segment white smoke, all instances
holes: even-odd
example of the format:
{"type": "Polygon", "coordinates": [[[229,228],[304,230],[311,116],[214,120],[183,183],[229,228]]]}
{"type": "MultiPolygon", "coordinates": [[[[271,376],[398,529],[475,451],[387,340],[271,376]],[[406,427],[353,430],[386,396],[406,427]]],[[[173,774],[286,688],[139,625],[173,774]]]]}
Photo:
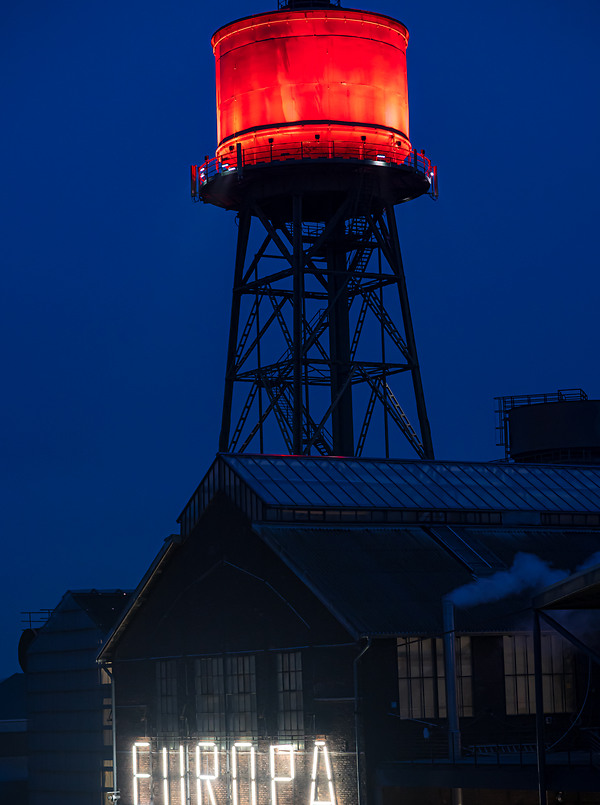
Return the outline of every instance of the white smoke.
{"type": "Polygon", "coordinates": [[[495,602],[508,596],[527,591],[533,592],[562,580],[568,576],[570,572],[553,568],[547,563],[533,554],[520,552],[515,555],[512,567],[508,570],[499,571],[488,577],[483,577],[473,582],[460,587],[448,594],[448,598],[458,607],[468,607],[483,603],[495,602]]]}
{"type": "Polygon", "coordinates": [[[576,572],[578,572],[600,563],[600,551],[597,551],[589,557],[580,565],[576,568],[576,572]]]}

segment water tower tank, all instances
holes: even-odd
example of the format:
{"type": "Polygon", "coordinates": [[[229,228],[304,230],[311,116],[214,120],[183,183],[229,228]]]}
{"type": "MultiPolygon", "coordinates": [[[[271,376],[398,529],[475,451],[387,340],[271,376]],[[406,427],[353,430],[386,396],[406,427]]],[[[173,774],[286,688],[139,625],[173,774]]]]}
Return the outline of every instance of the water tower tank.
{"type": "MultiPolygon", "coordinates": [[[[302,142],[304,150],[327,149],[325,156],[373,158],[393,154],[399,162],[410,152],[406,63],[407,29],[401,22],[381,14],[330,6],[325,8],[287,9],[254,15],[225,25],[214,34],[212,42],[216,63],[218,158],[226,159],[240,142],[245,153],[285,152],[287,146],[295,147],[302,142]]],[[[299,156],[290,150],[292,158],[299,156]]]]}

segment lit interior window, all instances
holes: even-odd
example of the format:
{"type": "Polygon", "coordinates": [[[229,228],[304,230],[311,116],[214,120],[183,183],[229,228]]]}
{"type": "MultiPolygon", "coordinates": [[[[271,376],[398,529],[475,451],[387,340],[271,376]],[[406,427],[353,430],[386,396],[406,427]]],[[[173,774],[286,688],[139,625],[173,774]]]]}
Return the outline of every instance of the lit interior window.
{"type": "MultiPolygon", "coordinates": [[[[531,634],[503,635],[504,667],[506,710],[507,715],[534,714],[536,710],[535,703],[535,682],[533,638],[531,634]]],[[[559,635],[544,632],[541,636],[542,658],[542,676],[544,713],[572,712],[574,699],[574,680],[572,652],[569,646],[559,635]]]]}

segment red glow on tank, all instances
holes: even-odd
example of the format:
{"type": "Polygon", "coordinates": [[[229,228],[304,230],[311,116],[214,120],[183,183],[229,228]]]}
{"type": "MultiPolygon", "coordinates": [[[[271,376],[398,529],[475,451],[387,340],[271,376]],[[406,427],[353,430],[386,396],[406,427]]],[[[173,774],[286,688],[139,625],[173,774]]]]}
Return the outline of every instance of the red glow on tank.
{"type": "Polygon", "coordinates": [[[243,148],[302,141],[311,142],[361,143],[400,148],[403,153],[410,150],[406,66],[407,30],[403,24],[387,16],[363,11],[332,8],[315,10],[270,12],[238,20],[219,29],[212,38],[216,67],[218,156],[224,155],[239,141],[243,148]]]}

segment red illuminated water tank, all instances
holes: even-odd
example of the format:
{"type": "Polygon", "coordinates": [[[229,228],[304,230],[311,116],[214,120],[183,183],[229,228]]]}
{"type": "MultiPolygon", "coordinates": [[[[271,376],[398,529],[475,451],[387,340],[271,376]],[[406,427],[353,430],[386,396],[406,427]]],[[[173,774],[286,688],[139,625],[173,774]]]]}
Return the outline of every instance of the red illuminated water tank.
{"type": "Polygon", "coordinates": [[[237,20],[219,29],[212,38],[216,67],[218,158],[225,158],[240,143],[245,152],[275,147],[280,151],[285,144],[303,142],[306,148],[336,147],[341,156],[344,148],[368,148],[374,158],[381,149],[396,150],[398,157],[404,158],[410,149],[406,63],[407,29],[401,22],[387,16],[371,12],[331,7],[268,12],[237,20]]]}

